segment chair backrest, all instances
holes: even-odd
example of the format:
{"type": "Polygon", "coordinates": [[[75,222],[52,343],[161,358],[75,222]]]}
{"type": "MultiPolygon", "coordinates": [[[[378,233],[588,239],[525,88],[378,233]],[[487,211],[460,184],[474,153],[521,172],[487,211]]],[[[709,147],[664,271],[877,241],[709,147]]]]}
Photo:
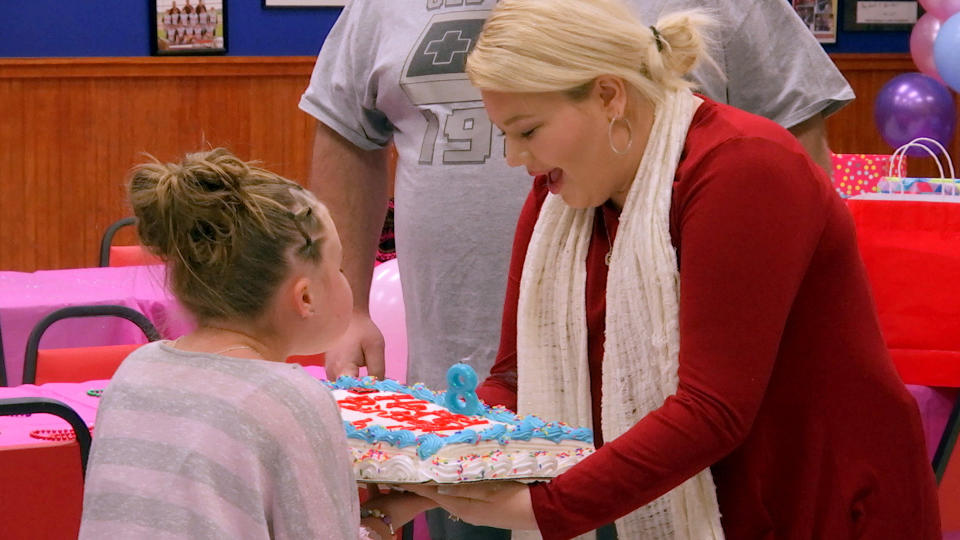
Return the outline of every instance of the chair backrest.
{"type": "Polygon", "coordinates": [[[0,448],[0,506],[3,516],[0,520],[0,538],[76,538],[79,530],[82,508],[83,480],[91,442],[90,433],[80,416],[69,406],[59,401],[39,397],[0,399],[0,416],[43,413],[54,414],[70,423],[75,435],[73,440],[61,442],[0,448]]]}
{"type": "Polygon", "coordinates": [[[325,353],[315,353],[317,354],[305,355],[297,355],[291,356],[286,359],[286,363],[295,363],[304,366],[325,366],[325,353]]]}
{"type": "MultiPolygon", "coordinates": [[[[105,316],[118,317],[131,321],[141,329],[150,342],[159,340],[161,336],[149,319],[141,313],[126,306],[114,305],[84,305],[61,308],[51,313],[38,322],[28,338],[24,361],[23,384],[36,384],[38,379],[38,370],[43,371],[47,368],[38,368],[39,345],[44,332],[54,323],[63,319],[81,317],[98,317],[105,316]]],[[[128,346],[115,346],[87,347],[80,349],[63,349],[58,352],[45,352],[46,357],[52,360],[51,370],[43,382],[73,382],[110,377],[105,375],[108,371],[111,376],[125,356],[138,345],[128,346]],[[65,366],[67,361],[91,359],[90,364],[73,362],[77,367],[65,366]],[[68,377],[65,379],[51,378],[55,374],[68,377]]]]}
{"type": "Polygon", "coordinates": [[[7,380],[5,360],[3,344],[2,333],[2,328],[0,328],[0,387],[7,386],[7,380]]]}
{"type": "Polygon", "coordinates": [[[99,267],[114,266],[131,266],[159,264],[163,262],[157,257],[144,250],[141,245],[117,246],[112,245],[113,239],[120,228],[135,225],[135,217],[128,217],[116,221],[107,228],[101,239],[99,258],[99,267]]]}
{"type": "Polygon", "coordinates": [[[149,252],[139,245],[127,245],[123,246],[110,246],[109,253],[108,266],[114,267],[127,266],[145,266],[149,265],[162,264],[162,260],[149,252]]]}
{"type": "Polygon", "coordinates": [[[42,349],[37,350],[35,384],[44,384],[52,382],[78,382],[97,379],[110,379],[127,356],[142,344],[125,344],[74,348],[42,349]]]}
{"type": "Polygon", "coordinates": [[[938,485],[938,490],[942,527],[944,531],[951,531],[960,530],[960,456],[954,457],[957,437],[960,432],[960,396],[957,397],[933,459],[933,466],[938,485]]]}

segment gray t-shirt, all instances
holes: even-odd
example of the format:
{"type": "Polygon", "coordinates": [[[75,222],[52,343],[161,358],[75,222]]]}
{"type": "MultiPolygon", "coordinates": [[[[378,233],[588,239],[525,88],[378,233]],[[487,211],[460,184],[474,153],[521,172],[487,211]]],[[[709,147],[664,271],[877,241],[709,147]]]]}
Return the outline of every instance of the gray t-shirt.
{"type": "MultiPolygon", "coordinates": [[[[484,377],[492,364],[499,340],[499,328],[515,222],[532,181],[522,168],[510,169],[505,165],[503,140],[487,118],[478,91],[470,85],[463,71],[465,59],[496,0],[353,0],[348,3],[321,50],[309,85],[299,107],[362,149],[379,149],[393,140],[399,154],[395,183],[395,235],[406,313],[409,358],[408,381],[445,389],[445,368],[457,361],[467,361],[484,377]]],[[[707,8],[718,21],[713,57],[726,77],[705,64],[695,74],[702,92],[712,98],[767,117],[789,128],[819,111],[829,115],[854,97],[851,88],[785,0],[630,0],[642,20],[653,25],[662,13],[692,8],[707,8]]]]}

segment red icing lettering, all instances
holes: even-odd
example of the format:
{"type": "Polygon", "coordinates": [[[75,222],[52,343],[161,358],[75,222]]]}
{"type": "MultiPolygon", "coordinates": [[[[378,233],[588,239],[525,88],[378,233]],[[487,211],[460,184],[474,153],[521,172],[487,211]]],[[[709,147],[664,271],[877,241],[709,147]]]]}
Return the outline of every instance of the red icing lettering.
{"type": "MultiPolygon", "coordinates": [[[[389,429],[406,429],[427,432],[463,430],[470,427],[488,424],[485,419],[457,414],[445,409],[429,411],[430,402],[404,394],[389,394],[373,396],[363,394],[355,395],[338,400],[341,408],[390,420],[401,424],[397,426],[390,426],[389,429]]],[[[352,422],[359,429],[366,428],[372,417],[352,422]]]]}
{"type": "Polygon", "coordinates": [[[366,428],[368,423],[369,424],[372,420],[372,418],[366,418],[358,420],[351,422],[351,424],[357,429],[362,429],[366,428]]]}

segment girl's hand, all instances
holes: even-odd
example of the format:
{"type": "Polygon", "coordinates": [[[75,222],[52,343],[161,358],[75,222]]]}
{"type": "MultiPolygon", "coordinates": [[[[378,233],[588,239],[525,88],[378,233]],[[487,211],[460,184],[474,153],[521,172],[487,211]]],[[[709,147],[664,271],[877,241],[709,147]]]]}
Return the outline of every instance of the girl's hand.
{"type": "Polygon", "coordinates": [[[454,516],[472,524],[508,529],[538,529],[532,506],[529,490],[526,484],[515,482],[485,482],[472,485],[438,486],[417,485],[406,487],[411,491],[436,502],[454,516]]]}
{"type": "MultiPolygon", "coordinates": [[[[371,540],[390,540],[394,537],[389,534],[389,527],[376,518],[363,518],[361,521],[361,527],[365,527],[367,530],[367,537],[371,540]]],[[[362,533],[359,538],[364,538],[362,533]]]]}
{"type": "Polygon", "coordinates": [[[417,514],[436,507],[437,503],[427,498],[422,497],[415,493],[394,491],[382,494],[376,484],[368,484],[367,488],[373,496],[361,505],[362,509],[367,510],[376,509],[389,519],[389,526],[383,518],[370,516],[362,519],[360,523],[377,534],[384,540],[391,539],[390,526],[396,531],[402,526],[413,519],[417,514]]]}

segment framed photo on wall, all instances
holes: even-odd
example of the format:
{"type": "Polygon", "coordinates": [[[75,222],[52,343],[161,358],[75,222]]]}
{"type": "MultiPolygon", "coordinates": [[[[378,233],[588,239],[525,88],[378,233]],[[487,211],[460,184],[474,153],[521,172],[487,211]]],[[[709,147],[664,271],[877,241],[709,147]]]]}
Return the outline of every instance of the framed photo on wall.
{"type": "Polygon", "coordinates": [[[838,22],[837,11],[837,0],[792,0],[793,8],[820,43],[836,43],[838,22]]]}
{"type": "Polygon", "coordinates": [[[289,8],[312,7],[333,7],[337,6],[341,7],[345,5],[348,0],[263,0],[263,8],[289,8]]]}
{"type": "Polygon", "coordinates": [[[151,26],[151,52],[155,55],[208,55],[225,54],[227,50],[226,19],[226,0],[150,0],[151,26]]]}
{"type": "Polygon", "coordinates": [[[918,2],[914,0],[886,0],[882,1],[864,0],[843,0],[843,31],[910,31],[920,15],[918,2]]]}

